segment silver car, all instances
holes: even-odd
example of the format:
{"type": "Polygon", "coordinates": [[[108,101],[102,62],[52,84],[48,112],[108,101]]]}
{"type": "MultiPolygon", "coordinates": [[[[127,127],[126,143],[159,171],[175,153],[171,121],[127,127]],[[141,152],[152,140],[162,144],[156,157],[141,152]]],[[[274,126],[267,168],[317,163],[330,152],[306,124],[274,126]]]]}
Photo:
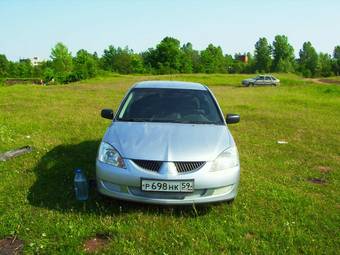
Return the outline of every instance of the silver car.
{"type": "Polygon", "coordinates": [[[280,82],[280,80],[271,75],[260,75],[254,78],[246,79],[242,81],[242,85],[246,86],[246,87],[250,86],[261,85],[270,85],[277,86],[280,82]]]}
{"type": "Polygon", "coordinates": [[[182,204],[205,203],[228,200],[232,200],[236,197],[240,173],[240,166],[238,152],[233,138],[226,125],[239,122],[240,116],[236,114],[228,114],[225,120],[216,100],[210,90],[204,85],[197,83],[165,81],[148,81],[135,84],[128,92],[115,115],[111,109],[104,109],[101,113],[103,118],[114,119],[106,132],[100,145],[96,162],[96,172],[98,189],[101,194],[124,200],[158,204],[182,204]]]}

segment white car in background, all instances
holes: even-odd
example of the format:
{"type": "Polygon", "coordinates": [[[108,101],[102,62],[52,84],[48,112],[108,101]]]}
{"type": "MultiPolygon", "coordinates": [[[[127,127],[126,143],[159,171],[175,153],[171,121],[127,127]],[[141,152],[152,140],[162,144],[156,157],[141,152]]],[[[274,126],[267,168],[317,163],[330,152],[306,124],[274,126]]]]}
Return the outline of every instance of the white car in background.
{"type": "Polygon", "coordinates": [[[258,77],[246,79],[242,81],[242,85],[246,86],[246,87],[250,86],[261,85],[270,85],[275,86],[279,85],[280,81],[280,80],[271,75],[259,75],[258,77]]]}

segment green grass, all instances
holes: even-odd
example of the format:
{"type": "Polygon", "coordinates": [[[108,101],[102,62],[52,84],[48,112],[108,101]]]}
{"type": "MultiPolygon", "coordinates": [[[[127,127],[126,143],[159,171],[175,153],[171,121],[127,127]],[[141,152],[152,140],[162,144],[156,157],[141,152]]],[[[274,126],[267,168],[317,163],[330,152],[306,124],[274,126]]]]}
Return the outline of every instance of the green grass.
{"type": "Polygon", "coordinates": [[[244,88],[239,86],[240,82],[247,75],[201,75],[152,76],[115,76],[90,80],[73,84],[56,86],[18,85],[0,88],[0,152],[27,145],[34,146],[35,152],[4,162],[0,162],[0,239],[11,235],[24,240],[24,253],[59,254],[83,253],[83,242],[99,233],[110,237],[110,243],[104,252],[108,254],[251,254],[338,254],[340,247],[340,191],[339,187],[340,153],[340,86],[314,83],[292,75],[277,75],[282,82],[280,87],[266,87],[244,88]],[[225,113],[229,112],[241,114],[241,123],[229,126],[239,148],[241,164],[241,180],[238,197],[233,204],[222,203],[208,206],[190,207],[164,207],[123,202],[99,196],[92,188],[90,199],[85,204],[75,201],[73,191],[73,170],[77,167],[83,168],[89,177],[94,178],[94,164],[97,147],[110,121],[100,118],[99,111],[106,107],[116,109],[124,94],[135,81],[148,79],[170,79],[202,82],[210,86],[225,113]],[[321,178],[326,184],[309,183],[309,178],[321,178]],[[279,145],[277,140],[286,140],[289,144],[279,145]]]}

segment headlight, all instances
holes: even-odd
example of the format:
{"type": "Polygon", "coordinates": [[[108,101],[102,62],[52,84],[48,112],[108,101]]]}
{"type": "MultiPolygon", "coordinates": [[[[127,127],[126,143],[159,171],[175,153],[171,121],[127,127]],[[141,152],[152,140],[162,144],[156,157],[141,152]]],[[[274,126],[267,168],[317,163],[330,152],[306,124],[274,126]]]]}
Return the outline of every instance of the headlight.
{"type": "Polygon", "coordinates": [[[225,170],[229,168],[235,167],[239,165],[239,161],[238,152],[236,146],[232,146],[221,153],[213,162],[212,166],[211,171],[216,171],[225,170]]]}
{"type": "Polygon", "coordinates": [[[102,142],[100,145],[98,153],[98,160],[104,163],[110,164],[116,167],[122,168],[126,168],[125,164],[123,159],[115,148],[109,144],[105,142],[102,142]]]}

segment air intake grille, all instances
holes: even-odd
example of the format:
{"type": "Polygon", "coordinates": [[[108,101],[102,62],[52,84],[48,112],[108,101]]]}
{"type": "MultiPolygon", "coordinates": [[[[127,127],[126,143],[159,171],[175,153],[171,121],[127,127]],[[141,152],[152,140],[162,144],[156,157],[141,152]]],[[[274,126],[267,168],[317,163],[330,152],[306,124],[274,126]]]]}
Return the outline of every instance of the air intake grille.
{"type": "Polygon", "coordinates": [[[162,164],[162,161],[158,161],[144,160],[133,160],[135,164],[136,164],[140,167],[144,169],[156,172],[158,172],[162,164]]]}
{"type": "Polygon", "coordinates": [[[198,169],[202,167],[205,163],[206,162],[174,162],[177,170],[180,173],[193,171],[198,169]]]}

